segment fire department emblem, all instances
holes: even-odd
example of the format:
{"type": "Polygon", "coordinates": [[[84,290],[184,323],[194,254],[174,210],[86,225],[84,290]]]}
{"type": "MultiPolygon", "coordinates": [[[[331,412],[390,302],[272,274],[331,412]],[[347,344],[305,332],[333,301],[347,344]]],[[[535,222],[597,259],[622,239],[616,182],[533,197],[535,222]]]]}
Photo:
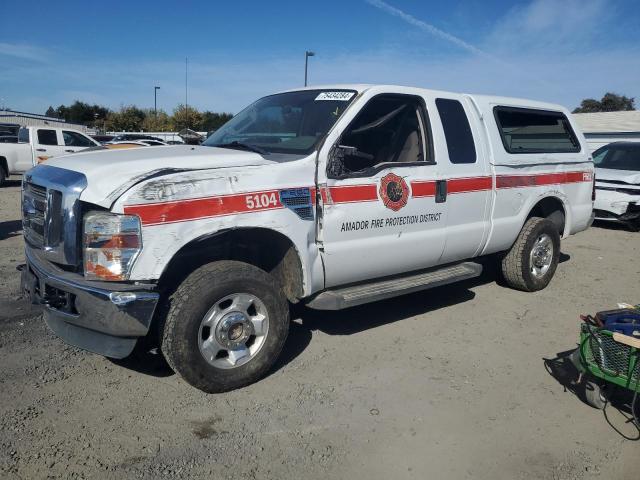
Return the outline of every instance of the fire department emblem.
{"type": "Polygon", "coordinates": [[[406,205],[408,200],[409,190],[407,183],[403,178],[391,173],[389,173],[381,179],[379,191],[380,197],[386,207],[394,211],[398,211],[406,205]]]}

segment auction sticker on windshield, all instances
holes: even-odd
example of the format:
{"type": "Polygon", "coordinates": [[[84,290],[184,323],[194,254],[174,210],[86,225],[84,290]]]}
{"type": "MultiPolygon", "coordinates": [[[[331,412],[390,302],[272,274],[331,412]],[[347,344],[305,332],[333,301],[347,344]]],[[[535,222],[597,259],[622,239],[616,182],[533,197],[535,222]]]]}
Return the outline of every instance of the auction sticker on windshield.
{"type": "Polygon", "coordinates": [[[315,101],[349,101],[353,96],[355,92],[339,91],[330,91],[326,92],[321,92],[315,99],[315,101]]]}

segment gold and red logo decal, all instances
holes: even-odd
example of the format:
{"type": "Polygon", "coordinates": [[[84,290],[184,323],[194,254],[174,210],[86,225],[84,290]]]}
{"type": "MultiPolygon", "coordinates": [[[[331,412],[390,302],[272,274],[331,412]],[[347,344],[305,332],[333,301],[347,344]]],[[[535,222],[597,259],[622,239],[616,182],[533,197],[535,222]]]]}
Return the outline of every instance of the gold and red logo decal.
{"type": "Polygon", "coordinates": [[[409,194],[409,189],[405,180],[401,177],[392,173],[389,173],[381,179],[379,194],[385,206],[393,211],[397,211],[404,207],[407,203],[409,194]]]}

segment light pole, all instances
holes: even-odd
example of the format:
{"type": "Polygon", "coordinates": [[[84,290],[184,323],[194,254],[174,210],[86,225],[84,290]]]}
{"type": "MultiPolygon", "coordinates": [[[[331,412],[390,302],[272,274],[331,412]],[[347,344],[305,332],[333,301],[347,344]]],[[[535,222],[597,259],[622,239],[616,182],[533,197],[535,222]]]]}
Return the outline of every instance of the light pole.
{"type": "Polygon", "coordinates": [[[316,55],[315,54],[313,51],[305,51],[305,76],[304,85],[306,88],[308,81],[307,83],[308,77],[308,58],[316,55]]]}
{"type": "Polygon", "coordinates": [[[157,90],[161,89],[160,88],[159,86],[154,86],[154,114],[157,119],[157,90]]]}

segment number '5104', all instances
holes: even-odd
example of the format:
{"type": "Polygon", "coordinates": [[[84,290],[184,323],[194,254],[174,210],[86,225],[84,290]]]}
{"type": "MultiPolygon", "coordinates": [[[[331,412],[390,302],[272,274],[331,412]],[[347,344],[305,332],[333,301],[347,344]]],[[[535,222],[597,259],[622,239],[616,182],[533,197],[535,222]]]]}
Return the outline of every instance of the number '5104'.
{"type": "Polygon", "coordinates": [[[247,209],[257,209],[273,207],[278,205],[277,197],[275,192],[270,193],[264,193],[260,194],[248,195],[245,197],[247,209]]]}

